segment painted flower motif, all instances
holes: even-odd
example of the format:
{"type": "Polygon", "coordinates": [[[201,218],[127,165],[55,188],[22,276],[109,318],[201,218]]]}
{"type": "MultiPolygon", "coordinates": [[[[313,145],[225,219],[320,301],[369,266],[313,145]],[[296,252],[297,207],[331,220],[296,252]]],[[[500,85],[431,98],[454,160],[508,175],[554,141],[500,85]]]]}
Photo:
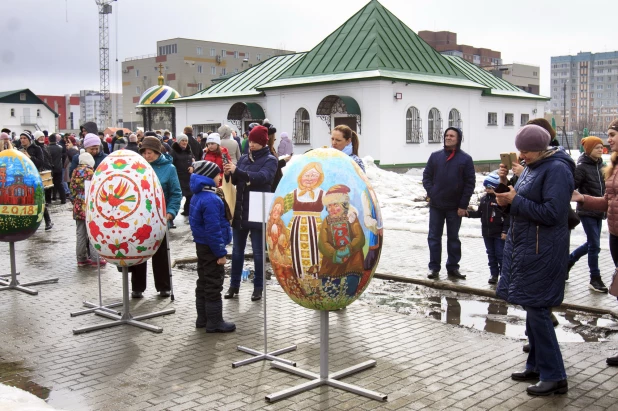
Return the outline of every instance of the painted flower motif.
{"type": "Polygon", "coordinates": [[[129,227],[131,225],[130,224],[125,222],[113,219],[112,221],[106,222],[103,223],[103,226],[108,229],[115,227],[117,227],[125,229],[129,227]]]}
{"type": "Polygon", "coordinates": [[[150,189],[150,184],[147,180],[146,176],[145,175],[141,181],[140,180],[141,186],[141,188],[145,191],[149,191],[150,189]]]}
{"type": "Polygon", "coordinates": [[[138,173],[143,174],[146,170],[146,168],[144,164],[140,162],[137,162],[133,164],[131,168],[137,171],[138,173]]]}
{"type": "Polygon", "coordinates": [[[108,170],[108,164],[104,162],[102,162],[97,168],[95,172],[95,175],[99,175],[103,172],[107,170],[108,170]]]}
{"type": "Polygon", "coordinates": [[[128,242],[117,243],[119,242],[116,239],[116,243],[107,245],[109,248],[114,254],[115,252],[117,257],[125,256],[121,254],[120,255],[120,250],[124,251],[125,255],[128,254],[129,251],[128,246],[128,242]]]}
{"type": "Polygon", "coordinates": [[[100,230],[100,229],[94,221],[90,221],[89,225],[90,234],[95,241],[98,239],[98,236],[104,237],[103,233],[100,230]]]}
{"type": "Polygon", "coordinates": [[[112,163],[112,167],[115,169],[122,170],[127,166],[127,162],[125,160],[121,159],[117,159],[112,163]]]}
{"type": "Polygon", "coordinates": [[[139,241],[139,244],[143,244],[144,242],[150,238],[152,230],[151,226],[147,224],[145,224],[137,230],[133,235],[136,241],[139,241]]]}

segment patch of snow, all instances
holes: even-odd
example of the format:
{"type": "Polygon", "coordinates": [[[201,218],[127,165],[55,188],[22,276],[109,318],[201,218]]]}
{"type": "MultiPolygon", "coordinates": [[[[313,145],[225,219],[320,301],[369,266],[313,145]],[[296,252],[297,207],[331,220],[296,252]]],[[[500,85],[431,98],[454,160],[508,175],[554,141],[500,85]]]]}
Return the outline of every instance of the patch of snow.
{"type": "Polygon", "coordinates": [[[30,393],[15,387],[0,384],[0,410],[23,411],[44,411],[57,410],[57,409],[48,404],[43,400],[30,393]]]}

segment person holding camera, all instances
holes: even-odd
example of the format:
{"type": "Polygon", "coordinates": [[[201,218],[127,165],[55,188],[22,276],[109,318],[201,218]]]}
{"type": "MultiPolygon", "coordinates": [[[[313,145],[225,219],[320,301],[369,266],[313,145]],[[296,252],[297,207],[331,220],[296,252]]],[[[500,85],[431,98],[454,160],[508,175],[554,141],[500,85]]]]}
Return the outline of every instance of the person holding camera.
{"type": "MultiPolygon", "coordinates": [[[[223,177],[223,173],[224,165],[228,163],[233,162],[226,147],[221,146],[221,139],[219,133],[212,133],[206,137],[206,148],[204,152],[203,160],[209,161],[214,163],[218,166],[221,171],[221,177],[223,177]]],[[[222,184],[222,179],[220,179],[218,183],[219,188],[222,184]]]]}
{"type": "MultiPolygon", "coordinates": [[[[526,330],[530,346],[530,350],[524,371],[512,373],[511,378],[517,381],[540,381],[526,389],[528,394],[539,396],[567,393],[568,386],[565,368],[551,317],[551,307],[559,306],[563,302],[568,259],[569,241],[568,211],[574,186],[573,174],[575,169],[575,163],[565,151],[558,147],[548,147],[552,138],[548,131],[538,125],[526,125],[520,129],[515,138],[515,145],[526,165],[516,185],[503,193],[495,193],[499,206],[506,207],[511,217],[511,222],[505,245],[501,276],[495,294],[509,303],[521,305],[526,312],[526,330]]],[[[508,171],[505,165],[501,165],[500,174],[504,179],[508,171]]]]}

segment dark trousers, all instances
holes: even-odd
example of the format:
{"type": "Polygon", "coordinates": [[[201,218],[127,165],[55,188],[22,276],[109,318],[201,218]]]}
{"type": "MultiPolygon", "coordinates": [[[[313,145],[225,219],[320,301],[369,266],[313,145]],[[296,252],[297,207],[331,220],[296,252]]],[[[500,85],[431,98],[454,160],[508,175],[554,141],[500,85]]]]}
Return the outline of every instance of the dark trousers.
{"type": "Polygon", "coordinates": [[[503,256],[503,252],[505,245],[505,241],[500,238],[488,237],[483,237],[485,244],[486,250],[488,257],[488,264],[490,271],[491,276],[494,277],[500,276],[501,272],[503,256]]]}
{"type": "Polygon", "coordinates": [[[50,225],[51,224],[51,220],[47,206],[46,206],[44,210],[44,215],[43,213],[45,223],[46,225],[50,225]]]}
{"type": "Polygon", "coordinates": [[[198,259],[197,269],[198,277],[195,291],[196,299],[204,299],[205,302],[217,301],[221,300],[221,293],[223,289],[224,277],[224,266],[216,263],[218,259],[207,245],[196,244],[196,252],[198,259]]]}
{"type": "Polygon", "coordinates": [[[586,234],[587,241],[572,252],[569,257],[569,263],[575,263],[582,257],[588,253],[588,264],[591,278],[594,277],[600,277],[600,271],[598,263],[598,258],[600,251],[600,239],[602,224],[602,219],[588,216],[581,216],[580,220],[586,234]]]}
{"type": "Polygon", "coordinates": [[[540,372],[540,381],[560,381],[566,379],[566,373],[562,357],[552,321],[550,309],[546,307],[536,308],[527,306],[523,308],[527,311],[526,322],[526,330],[530,345],[530,350],[526,365],[526,369],[540,372]]]}
{"type": "Polygon", "coordinates": [[[609,236],[609,243],[610,253],[615,266],[618,267],[618,236],[615,236],[611,234],[609,236]]]}
{"type": "Polygon", "coordinates": [[[445,221],[447,229],[447,250],[448,258],[446,263],[446,267],[448,271],[459,269],[459,262],[461,258],[461,243],[458,236],[462,218],[457,215],[457,210],[443,210],[432,207],[430,207],[428,242],[430,253],[429,269],[433,271],[440,271],[441,267],[442,243],[442,238],[445,221]]]}
{"type": "Polygon", "coordinates": [[[60,197],[60,201],[63,203],[67,202],[66,201],[66,193],[63,186],[62,181],[62,171],[58,171],[60,172],[53,172],[52,175],[52,180],[54,184],[54,186],[53,190],[55,191],[54,197],[55,199],[56,192],[60,197]]]}
{"type": "Polygon", "coordinates": [[[247,236],[251,233],[251,240],[255,270],[254,273],[254,289],[263,289],[263,262],[264,254],[263,250],[262,229],[239,229],[233,228],[233,241],[232,264],[231,278],[230,287],[240,288],[241,275],[244,264],[244,254],[247,240],[247,236]]]}
{"type": "MultiPolygon", "coordinates": [[[[161,245],[151,259],[152,265],[152,269],[155,283],[155,287],[158,292],[163,291],[170,291],[170,276],[169,278],[170,263],[168,259],[167,250],[166,238],[164,235],[161,245]]],[[[132,291],[139,292],[144,292],[147,284],[147,262],[129,267],[131,277],[132,291]]]]}
{"type": "Polygon", "coordinates": [[[191,199],[193,195],[192,194],[190,195],[185,195],[185,201],[183,209],[184,214],[188,215],[189,214],[190,206],[191,199]]]}

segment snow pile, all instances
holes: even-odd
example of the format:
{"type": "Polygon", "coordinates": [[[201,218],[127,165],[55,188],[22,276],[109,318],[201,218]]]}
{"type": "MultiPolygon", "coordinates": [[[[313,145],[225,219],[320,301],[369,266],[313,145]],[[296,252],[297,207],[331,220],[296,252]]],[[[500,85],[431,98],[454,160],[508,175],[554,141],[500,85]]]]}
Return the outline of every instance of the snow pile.
{"type": "Polygon", "coordinates": [[[0,384],[0,411],[8,410],[15,411],[44,411],[57,410],[57,409],[49,405],[43,400],[30,393],[20,389],[6,385],[0,384]]]}

